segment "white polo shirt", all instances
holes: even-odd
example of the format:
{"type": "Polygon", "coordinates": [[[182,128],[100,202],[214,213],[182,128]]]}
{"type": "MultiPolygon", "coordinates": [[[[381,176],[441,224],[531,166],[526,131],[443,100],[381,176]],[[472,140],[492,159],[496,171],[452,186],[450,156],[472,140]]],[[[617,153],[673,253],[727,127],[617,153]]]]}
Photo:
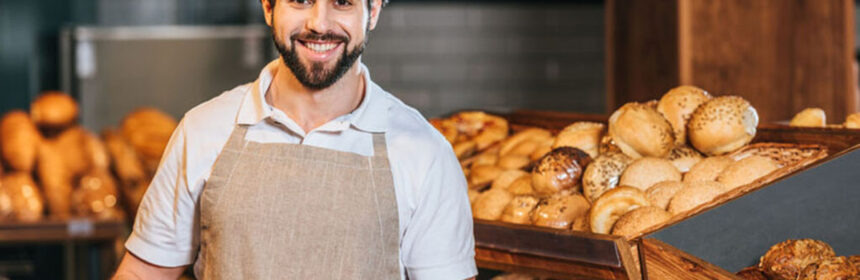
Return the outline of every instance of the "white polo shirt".
{"type": "Polygon", "coordinates": [[[131,236],[126,243],[126,248],[137,257],[155,265],[173,267],[193,264],[198,253],[199,232],[198,223],[198,200],[218,156],[236,124],[250,124],[246,139],[255,142],[300,144],[372,156],[372,132],[385,132],[399,213],[401,274],[412,279],[466,279],[477,274],[474,258],[474,243],[471,212],[466,191],[467,186],[459,164],[448,142],[416,111],[372,82],[366,67],[361,65],[366,87],[361,105],[351,113],[337,118],[307,133],[285,114],[267,103],[264,97],[281,60],[274,60],[263,69],[257,81],[234,88],[188,111],[173,134],[155,176],[140,205],[131,236]]]}

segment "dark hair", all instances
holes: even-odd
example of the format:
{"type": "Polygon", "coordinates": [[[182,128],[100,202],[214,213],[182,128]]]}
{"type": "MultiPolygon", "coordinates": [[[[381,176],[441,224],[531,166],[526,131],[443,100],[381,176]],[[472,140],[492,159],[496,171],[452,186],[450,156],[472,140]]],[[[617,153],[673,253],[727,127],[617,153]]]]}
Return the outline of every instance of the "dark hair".
{"type": "MultiPolygon", "coordinates": [[[[380,0],[382,3],[382,7],[384,7],[388,4],[389,0],[380,0]]],[[[279,0],[269,0],[273,8],[279,0]]],[[[374,0],[369,0],[367,1],[368,9],[371,9],[371,6],[374,0]]],[[[262,0],[261,0],[261,4],[262,2],[262,0]]]]}

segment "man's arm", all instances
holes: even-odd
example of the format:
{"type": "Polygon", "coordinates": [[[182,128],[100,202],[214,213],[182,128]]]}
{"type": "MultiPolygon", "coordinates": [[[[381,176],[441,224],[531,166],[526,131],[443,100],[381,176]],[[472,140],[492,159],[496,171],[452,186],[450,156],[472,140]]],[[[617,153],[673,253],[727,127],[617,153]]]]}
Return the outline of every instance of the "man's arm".
{"type": "Polygon", "coordinates": [[[148,263],[133,255],[127,252],[124,256],[112,280],[127,280],[150,279],[178,279],[186,268],[188,266],[172,267],[162,267],[148,263]]]}

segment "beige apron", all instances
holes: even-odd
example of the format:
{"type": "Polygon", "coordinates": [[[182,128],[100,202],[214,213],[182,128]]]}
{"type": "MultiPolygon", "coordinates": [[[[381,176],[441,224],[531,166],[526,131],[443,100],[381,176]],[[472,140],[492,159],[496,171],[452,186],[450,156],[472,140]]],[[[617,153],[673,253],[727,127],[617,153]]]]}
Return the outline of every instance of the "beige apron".
{"type": "Polygon", "coordinates": [[[400,279],[399,258],[399,227],[398,212],[384,134],[373,134],[374,156],[368,157],[356,154],[297,144],[256,143],[245,140],[247,125],[237,125],[214,165],[212,173],[201,195],[200,204],[200,251],[195,272],[202,279],[400,279]]]}

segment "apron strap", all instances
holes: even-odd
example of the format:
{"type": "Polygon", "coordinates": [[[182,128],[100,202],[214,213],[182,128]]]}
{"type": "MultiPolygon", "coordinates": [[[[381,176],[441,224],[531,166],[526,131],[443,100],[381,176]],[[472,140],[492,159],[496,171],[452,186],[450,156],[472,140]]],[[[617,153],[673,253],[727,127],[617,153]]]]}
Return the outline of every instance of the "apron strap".
{"type": "Polygon", "coordinates": [[[224,147],[225,149],[238,150],[242,150],[246,144],[245,137],[248,130],[249,125],[236,124],[233,131],[228,139],[228,140],[224,147]]]}
{"type": "Polygon", "coordinates": [[[383,169],[389,169],[389,161],[387,151],[387,146],[384,133],[373,133],[372,136],[373,146],[374,152],[371,160],[372,168],[383,169]]]}

